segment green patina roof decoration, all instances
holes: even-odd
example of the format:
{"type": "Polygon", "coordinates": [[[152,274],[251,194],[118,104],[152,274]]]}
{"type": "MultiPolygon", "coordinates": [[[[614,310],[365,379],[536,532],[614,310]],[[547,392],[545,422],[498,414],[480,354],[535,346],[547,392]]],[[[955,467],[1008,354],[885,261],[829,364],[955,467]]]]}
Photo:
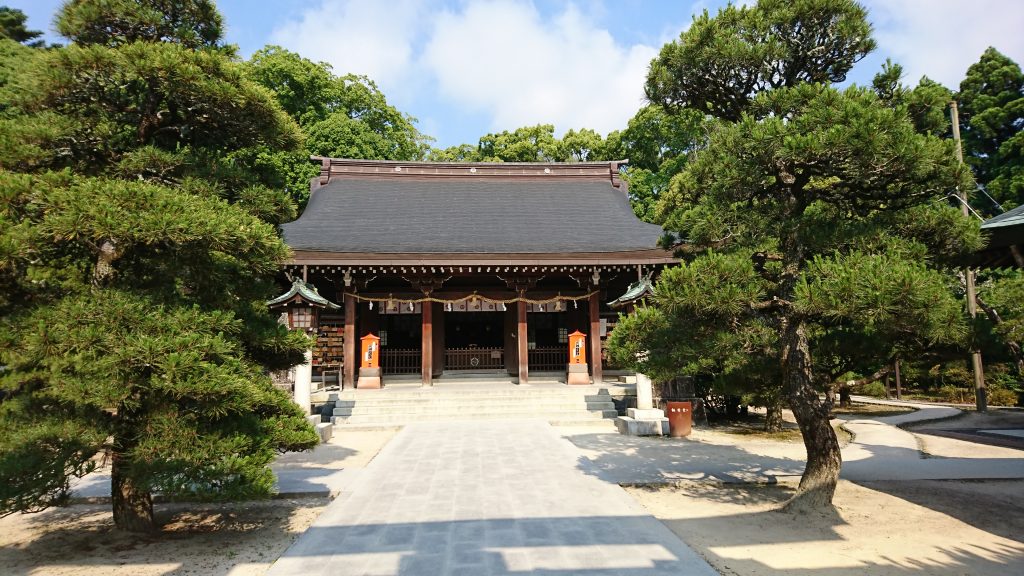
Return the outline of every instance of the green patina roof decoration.
{"type": "Polygon", "coordinates": [[[618,298],[608,303],[610,307],[615,308],[630,304],[655,293],[652,277],[652,273],[648,272],[646,275],[628,287],[625,293],[618,298]]]}
{"type": "Polygon", "coordinates": [[[300,279],[294,280],[290,289],[285,293],[267,302],[267,307],[272,307],[284,305],[296,297],[300,297],[311,305],[316,306],[333,309],[337,309],[341,307],[318,294],[318,291],[315,286],[307,283],[300,279]]]}

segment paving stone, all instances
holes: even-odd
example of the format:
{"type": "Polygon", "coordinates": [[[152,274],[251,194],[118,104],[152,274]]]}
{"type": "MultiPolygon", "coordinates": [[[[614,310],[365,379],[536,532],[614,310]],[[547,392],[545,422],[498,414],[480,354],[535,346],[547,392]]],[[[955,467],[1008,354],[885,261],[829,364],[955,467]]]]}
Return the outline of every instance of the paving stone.
{"type": "Polygon", "coordinates": [[[579,465],[579,452],[542,421],[416,423],[405,427],[364,471],[348,499],[334,501],[321,516],[270,569],[269,576],[356,575],[477,576],[522,574],[537,570],[551,574],[571,574],[649,576],[664,574],[712,576],[716,572],[617,486],[585,472],[579,465]]]}

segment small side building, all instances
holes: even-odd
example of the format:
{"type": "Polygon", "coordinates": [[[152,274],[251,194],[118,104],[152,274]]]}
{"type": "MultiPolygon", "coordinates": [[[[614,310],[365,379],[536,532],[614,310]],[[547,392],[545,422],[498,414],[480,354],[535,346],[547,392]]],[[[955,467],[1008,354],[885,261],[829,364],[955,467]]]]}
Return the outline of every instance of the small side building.
{"type": "Polygon", "coordinates": [[[445,375],[463,373],[511,375],[524,384],[536,372],[566,372],[569,335],[577,330],[586,336],[587,365],[594,382],[601,382],[608,366],[603,345],[619,314],[605,303],[617,300],[631,285],[675,261],[670,252],[657,247],[662,228],[640,221],[631,210],[625,185],[618,176],[621,162],[563,163],[437,163],[316,158],[322,170],[312,183],[310,200],[300,219],[282,226],[284,238],[294,253],[284,270],[341,308],[319,310],[316,322],[317,345],[312,354],[314,378],[324,370],[337,371],[347,388],[357,382],[357,339],[370,334],[380,337],[379,361],[383,375],[418,375],[424,386],[445,375]]]}

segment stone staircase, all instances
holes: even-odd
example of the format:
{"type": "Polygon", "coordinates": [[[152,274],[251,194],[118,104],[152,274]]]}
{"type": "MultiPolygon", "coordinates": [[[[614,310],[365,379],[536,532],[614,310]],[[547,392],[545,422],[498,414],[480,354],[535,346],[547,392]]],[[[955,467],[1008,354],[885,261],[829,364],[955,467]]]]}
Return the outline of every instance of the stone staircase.
{"type": "Polygon", "coordinates": [[[334,400],[332,422],[338,430],[362,428],[393,428],[412,422],[461,420],[538,419],[549,421],[552,425],[595,425],[613,428],[614,418],[618,415],[608,388],[603,386],[569,386],[561,384],[518,386],[506,384],[475,383],[450,386],[391,388],[380,390],[348,390],[340,392],[334,400]]]}

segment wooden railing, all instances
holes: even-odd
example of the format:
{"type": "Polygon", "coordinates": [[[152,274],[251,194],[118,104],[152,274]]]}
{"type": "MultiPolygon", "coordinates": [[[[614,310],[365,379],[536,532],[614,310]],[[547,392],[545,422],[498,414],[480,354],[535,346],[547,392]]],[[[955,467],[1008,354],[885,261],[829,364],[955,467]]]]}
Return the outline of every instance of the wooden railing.
{"type": "Polygon", "coordinates": [[[380,361],[383,374],[414,374],[421,372],[421,354],[419,349],[392,349],[382,348],[380,352],[380,361]]]}
{"type": "Polygon", "coordinates": [[[528,351],[528,365],[530,370],[535,371],[565,371],[568,361],[568,351],[567,346],[559,346],[555,347],[538,347],[528,351]]]}
{"type": "Polygon", "coordinates": [[[484,348],[473,347],[469,348],[445,349],[445,370],[495,370],[504,368],[504,350],[500,348],[484,348]]]}

